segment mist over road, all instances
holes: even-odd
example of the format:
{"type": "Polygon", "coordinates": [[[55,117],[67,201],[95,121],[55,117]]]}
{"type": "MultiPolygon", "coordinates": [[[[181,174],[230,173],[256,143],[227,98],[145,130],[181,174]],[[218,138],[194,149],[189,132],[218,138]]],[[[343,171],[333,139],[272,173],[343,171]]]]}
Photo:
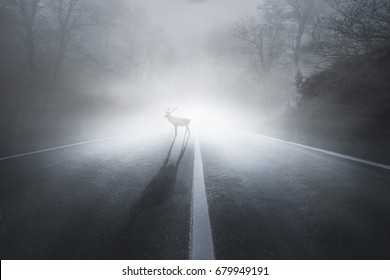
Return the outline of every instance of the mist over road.
{"type": "MultiPolygon", "coordinates": [[[[171,130],[157,130],[129,134],[121,137],[1,161],[0,186],[0,255],[2,259],[187,259],[191,257],[192,235],[192,202],[194,167],[194,132],[186,136],[182,130],[175,139],[171,130]]],[[[363,259],[390,258],[390,203],[390,171],[275,141],[240,131],[199,130],[200,145],[213,246],[216,259],[363,259]]]]}

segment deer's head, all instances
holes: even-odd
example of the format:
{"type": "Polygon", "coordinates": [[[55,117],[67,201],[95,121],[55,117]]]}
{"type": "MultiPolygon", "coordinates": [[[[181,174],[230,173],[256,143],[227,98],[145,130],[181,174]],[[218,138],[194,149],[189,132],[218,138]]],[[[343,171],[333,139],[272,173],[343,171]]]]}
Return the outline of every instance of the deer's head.
{"type": "Polygon", "coordinates": [[[169,107],[165,110],[165,114],[164,117],[167,117],[171,115],[177,108],[178,107],[169,107]]]}

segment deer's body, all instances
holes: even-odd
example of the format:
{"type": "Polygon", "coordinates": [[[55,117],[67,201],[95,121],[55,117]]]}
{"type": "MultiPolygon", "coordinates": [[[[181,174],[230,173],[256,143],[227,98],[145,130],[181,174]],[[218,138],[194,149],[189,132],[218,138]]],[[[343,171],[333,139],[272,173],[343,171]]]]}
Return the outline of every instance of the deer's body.
{"type": "Polygon", "coordinates": [[[178,107],[171,108],[173,107],[169,107],[165,112],[166,114],[165,116],[170,123],[174,126],[175,130],[175,136],[177,133],[177,127],[180,126],[186,127],[186,130],[189,131],[189,125],[191,120],[188,118],[184,118],[172,116],[172,114],[177,108],[178,107]]]}
{"type": "Polygon", "coordinates": [[[167,118],[170,123],[175,126],[184,126],[188,127],[189,123],[190,123],[190,119],[186,118],[175,117],[171,115],[168,115],[167,118]]]}

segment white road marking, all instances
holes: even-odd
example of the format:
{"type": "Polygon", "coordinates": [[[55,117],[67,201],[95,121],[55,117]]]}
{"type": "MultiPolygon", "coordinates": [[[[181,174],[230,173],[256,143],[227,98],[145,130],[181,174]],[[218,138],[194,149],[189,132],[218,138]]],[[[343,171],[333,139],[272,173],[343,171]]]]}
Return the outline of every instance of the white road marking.
{"type": "Polygon", "coordinates": [[[88,141],[81,142],[55,147],[39,150],[31,152],[24,153],[0,158],[0,161],[10,159],[36,154],[50,151],[62,149],[70,147],[88,144],[96,142],[105,141],[124,136],[130,134],[128,133],[124,134],[122,134],[114,136],[102,138],[97,139],[88,141]]]}
{"type": "Polygon", "coordinates": [[[260,137],[275,141],[284,143],[300,147],[307,149],[316,151],[334,156],[365,164],[385,169],[390,170],[390,166],[388,165],[383,164],[366,160],[359,158],[347,155],[334,152],[309,146],[304,145],[293,142],[287,141],[272,137],[260,134],[244,131],[240,130],[240,131],[260,137]]]}
{"type": "Polygon", "coordinates": [[[198,133],[195,133],[194,152],[194,162],[193,179],[192,202],[191,232],[190,253],[190,258],[194,260],[211,260],[215,259],[214,252],[210,222],[208,206],[205,185],[204,181],[203,166],[198,133]]]}

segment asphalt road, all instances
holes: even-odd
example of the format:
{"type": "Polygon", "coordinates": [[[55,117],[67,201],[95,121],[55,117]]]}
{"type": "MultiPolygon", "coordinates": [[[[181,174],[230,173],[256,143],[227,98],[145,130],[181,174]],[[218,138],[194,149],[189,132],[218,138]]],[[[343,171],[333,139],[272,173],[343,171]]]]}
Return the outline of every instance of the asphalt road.
{"type": "Polygon", "coordinates": [[[0,259],[188,259],[188,253],[192,182],[193,150],[192,139],[185,141],[182,135],[173,142],[172,131],[143,133],[95,143],[67,148],[0,162],[2,169],[0,183],[0,259]]]}
{"type": "Polygon", "coordinates": [[[390,259],[390,171],[299,147],[266,139],[252,134],[238,133],[228,136],[206,137],[202,142],[203,160],[216,259],[390,259]]]}
{"type": "MultiPolygon", "coordinates": [[[[185,136],[182,130],[175,139],[171,129],[137,134],[0,161],[0,259],[190,259],[192,223],[192,186],[194,170],[194,133],[185,136]]],[[[214,254],[217,259],[390,259],[390,171],[241,132],[199,131],[200,143],[214,254]]]]}

